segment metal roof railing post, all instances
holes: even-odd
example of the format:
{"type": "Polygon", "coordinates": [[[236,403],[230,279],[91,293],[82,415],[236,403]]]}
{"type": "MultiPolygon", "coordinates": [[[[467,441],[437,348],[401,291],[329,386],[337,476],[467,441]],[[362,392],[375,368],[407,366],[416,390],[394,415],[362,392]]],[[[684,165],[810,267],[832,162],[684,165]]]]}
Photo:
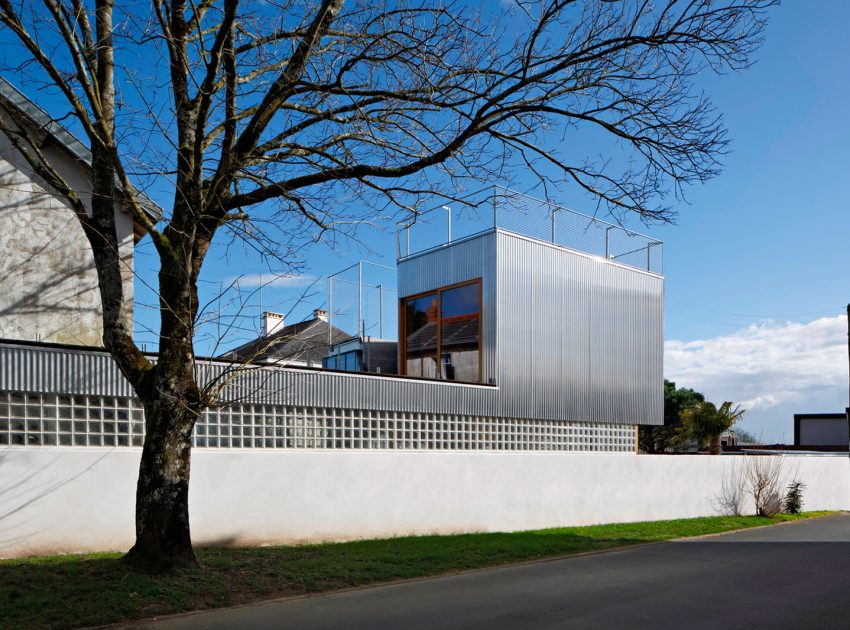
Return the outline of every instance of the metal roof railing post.
{"type": "Polygon", "coordinates": [[[332,344],[333,316],[333,295],[332,291],[333,281],[333,276],[329,276],[328,279],[328,326],[328,342],[329,348],[332,344]]]}
{"type": "MultiPolygon", "coordinates": [[[[647,246],[647,269],[645,270],[652,272],[651,253],[651,248],[658,246],[663,244],[659,241],[650,241],[647,246]]],[[[661,274],[661,271],[657,272],[661,274]]]]}
{"type": "Polygon", "coordinates": [[[357,332],[358,336],[361,336],[361,328],[363,324],[362,315],[362,260],[358,262],[358,311],[357,332]]]}
{"type": "Polygon", "coordinates": [[[554,207],[552,207],[551,216],[551,241],[554,245],[556,242],[556,213],[557,209],[554,207]]]}

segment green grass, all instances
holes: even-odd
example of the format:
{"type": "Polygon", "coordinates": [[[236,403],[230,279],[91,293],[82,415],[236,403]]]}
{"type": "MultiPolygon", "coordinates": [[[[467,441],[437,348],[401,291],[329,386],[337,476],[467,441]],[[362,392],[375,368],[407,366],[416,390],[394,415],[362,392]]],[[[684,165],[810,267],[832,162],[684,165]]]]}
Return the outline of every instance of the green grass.
{"type": "Polygon", "coordinates": [[[717,533],[826,514],[810,513],[797,516],[781,515],[770,519],[758,517],[715,517],[652,522],[559,528],[524,532],[410,537],[331,544],[256,548],[201,548],[196,551],[204,568],[156,577],[129,571],[119,561],[120,554],[97,554],[38,557],[0,561],[0,623],[5,627],[75,627],[110,623],[198,609],[220,607],[284,596],[321,592],[380,582],[440,574],[448,572],[706,534],[717,533]]]}

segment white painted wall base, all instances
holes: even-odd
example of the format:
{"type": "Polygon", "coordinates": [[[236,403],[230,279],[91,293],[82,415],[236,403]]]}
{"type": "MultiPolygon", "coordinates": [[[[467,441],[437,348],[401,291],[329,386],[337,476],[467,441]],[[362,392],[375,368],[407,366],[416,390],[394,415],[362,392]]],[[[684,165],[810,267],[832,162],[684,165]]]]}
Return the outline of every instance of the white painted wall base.
{"type": "MultiPolygon", "coordinates": [[[[195,449],[190,509],[195,544],[259,545],[417,534],[520,530],[569,525],[663,519],[715,515],[723,479],[744,464],[744,457],[603,455],[548,453],[321,452],[195,449]]],[[[127,549],[132,544],[134,494],[140,450],[48,447],[0,450],[0,556],[127,549]]],[[[784,475],[806,481],[805,510],[850,509],[850,460],[845,457],[783,457],[784,475]]]]}

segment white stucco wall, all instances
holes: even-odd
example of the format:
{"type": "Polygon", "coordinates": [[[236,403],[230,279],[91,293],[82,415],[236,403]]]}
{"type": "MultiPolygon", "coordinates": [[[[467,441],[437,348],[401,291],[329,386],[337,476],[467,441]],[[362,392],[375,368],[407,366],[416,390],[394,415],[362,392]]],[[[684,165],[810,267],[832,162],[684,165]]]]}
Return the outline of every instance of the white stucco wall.
{"type": "MultiPolygon", "coordinates": [[[[74,214],[57,195],[50,193],[4,136],[0,133],[0,338],[46,341],[82,345],[101,345],[102,329],[100,298],[93,257],[87,240],[74,214]]],[[[91,184],[83,167],[58,148],[48,145],[42,148],[51,162],[88,205],[90,198],[91,184]]],[[[123,212],[116,211],[121,256],[124,263],[124,283],[128,304],[132,306],[133,288],[133,231],[131,218],[123,212]]]]}
{"type": "MultiPolygon", "coordinates": [[[[724,479],[745,462],[743,457],[599,455],[525,453],[298,452],[195,449],[189,507],[195,543],[247,545],[335,540],[413,534],[519,530],[557,526],[691,517],[718,514],[717,501],[724,479]]],[[[133,495],[140,452],[136,449],[13,447],[0,452],[0,556],[56,552],[128,549],[133,539],[133,495]]],[[[784,473],[806,481],[804,509],[850,509],[850,461],[845,457],[794,457],[783,458],[784,473]]]]}

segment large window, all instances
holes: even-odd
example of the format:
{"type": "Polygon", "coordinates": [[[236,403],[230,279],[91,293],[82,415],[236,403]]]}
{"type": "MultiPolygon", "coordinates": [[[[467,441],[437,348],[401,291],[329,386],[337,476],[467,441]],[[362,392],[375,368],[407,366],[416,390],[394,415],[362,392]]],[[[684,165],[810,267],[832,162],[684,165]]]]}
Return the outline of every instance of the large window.
{"type": "Polygon", "coordinates": [[[407,298],[402,301],[403,331],[403,359],[402,364],[405,375],[471,382],[481,382],[480,339],[480,279],[468,283],[447,287],[428,293],[407,298]]]}

